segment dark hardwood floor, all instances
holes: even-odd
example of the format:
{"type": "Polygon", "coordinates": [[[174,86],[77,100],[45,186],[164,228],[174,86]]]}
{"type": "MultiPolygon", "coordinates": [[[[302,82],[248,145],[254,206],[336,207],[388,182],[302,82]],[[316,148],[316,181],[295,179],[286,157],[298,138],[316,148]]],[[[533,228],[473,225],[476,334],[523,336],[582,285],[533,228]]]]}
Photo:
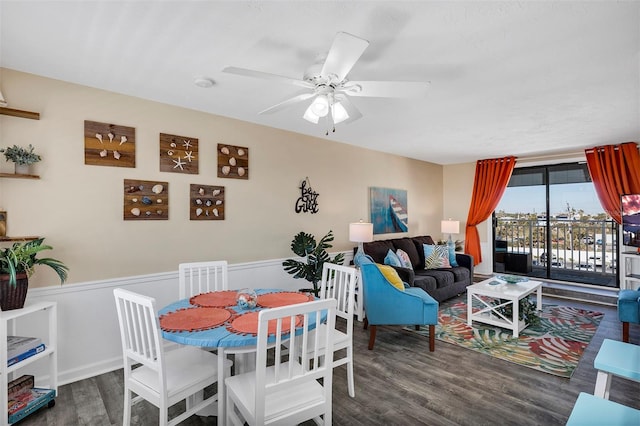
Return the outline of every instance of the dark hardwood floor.
{"type": "MultiPolygon", "coordinates": [[[[374,351],[367,350],[368,334],[359,322],[355,322],[354,337],[356,398],[348,397],[345,366],[338,368],[334,372],[333,399],[333,421],[338,425],[564,425],[579,392],[593,393],[596,375],[592,363],[604,338],[621,340],[621,327],[615,307],[589,304],[545,297],[543,303],[562,304],[603,312],[604,318],[571,379],[565,379],[517,365],[436,340],[435,353],[428,352],[428,339],[396,327],[379,327],[374,351]]],[[[122,406],[123,402],[122,369],[60,387],[55,407],[42,410],[23,420],[21,426],[44,425],[122,425],[122,406]]],[[[611,389],[611,400],[640,409],[640,383],[614,378],[611,389]]],[[[134,405],[132,425],[157,425],[157,409],[146,402],[134,405]]],[[[217,418],[192,416],[183,425],[217,425],[217,418]]],[[[631,343],[640,344],[640,325],[631,325],[631,343]]]]}

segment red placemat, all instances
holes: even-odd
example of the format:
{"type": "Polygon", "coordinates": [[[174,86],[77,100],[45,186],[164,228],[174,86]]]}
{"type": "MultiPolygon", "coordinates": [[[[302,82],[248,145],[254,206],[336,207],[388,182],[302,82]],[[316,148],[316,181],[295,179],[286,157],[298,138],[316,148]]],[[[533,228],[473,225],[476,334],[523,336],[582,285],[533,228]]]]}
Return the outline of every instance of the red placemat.
{"type": "Polygon", "coordinates": [[[278,292],[274,293],[270,293],[261,295],[258,296],[258,305],[264,308],[272,308],[295,304],[302,303],[315,300],[313,296],[297,292],[278,292]]]}
{"type": "MultiPolygon", "coordinates": [[[[259,312],[250,312],[238,316],[232,320],[231,324],[227,326],[227,330],[233,333],[245,335],[249,334],[253,335],[257,335],[258,321],[259,312]]],[[[276,330],[276,320],[270,320],[268,327],[268,334],[275,334],[276,330]]],[[[285,333],[290,331],[290,320],[282,321],[282,329],[285,333]]],[[[295,327],[300,327],[302,324],[302,317],[297,316],[296,319],[295,327]]]]}
{"type": "Polygon", "coordinates": [[[236,305],[237,290],[228,290],[226,291],[217,291],[200,294],[190,298],[190,304],[202,307],[219,307],[219,308],[232,306],[236,305]]]}
{"type": "Polygon", "coordinates": [[[232,317],[232,313],[225,309],[219,308],[199,307],[182,309],[160,316],[159,319],[161,329],[168,332],[193,331],[200,331],[214,328],[223,324],[232,317]]]}

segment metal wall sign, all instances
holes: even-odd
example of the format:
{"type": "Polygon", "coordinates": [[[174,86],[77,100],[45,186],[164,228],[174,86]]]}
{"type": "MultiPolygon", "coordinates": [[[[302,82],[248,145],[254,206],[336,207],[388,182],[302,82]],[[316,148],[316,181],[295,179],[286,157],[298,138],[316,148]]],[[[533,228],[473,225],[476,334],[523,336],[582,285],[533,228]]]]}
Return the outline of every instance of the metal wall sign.
{"type": "Polygon", "coordinates": [[[295,204],[295,212],[298,213],[305,212],[309,212],[313,214],[318,212],[318,200],[319,194],[312,189],[308,177],[306,177],[301,183],[299,187],[300,191],[300,196],[297,200],[295,204]]]}

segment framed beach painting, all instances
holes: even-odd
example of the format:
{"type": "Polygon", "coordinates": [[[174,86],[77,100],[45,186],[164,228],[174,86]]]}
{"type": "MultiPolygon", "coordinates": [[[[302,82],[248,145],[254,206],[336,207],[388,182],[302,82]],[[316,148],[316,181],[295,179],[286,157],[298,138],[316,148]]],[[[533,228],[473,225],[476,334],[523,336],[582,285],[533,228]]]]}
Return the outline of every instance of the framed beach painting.
{"type": "Polygon", "coordinates": [[[397,233],[408,232],[407,194],[407,190],[394,189],[375,187],[370,187],[370,219],[373,226],[373,234],[397,233]]]}

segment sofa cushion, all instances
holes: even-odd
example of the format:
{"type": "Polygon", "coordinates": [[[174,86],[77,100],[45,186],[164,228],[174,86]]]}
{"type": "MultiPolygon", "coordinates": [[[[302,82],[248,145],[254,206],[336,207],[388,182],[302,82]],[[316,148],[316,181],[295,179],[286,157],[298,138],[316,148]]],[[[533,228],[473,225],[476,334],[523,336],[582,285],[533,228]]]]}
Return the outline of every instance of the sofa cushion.
{"type": "Polygon", "coordinates": [[[401,267],[409,269],[413,269],[413,267],[411,263],[411,259],[410,259],[408,254],[401,249],[397,249],[396,254],[397,257],[400,263],[401,267]]]}
{"type": "Polygon", "coordinates": [[[397,239],[390,240],[395,248],[397,254],[397,249],[401,249],[408,255],[411,262],[411,266],[414,270],[420,263],[420,257],[413,241],[411,238],[401,238],[397,239]]]}
{"type": "Polygon", "coordinates": [[[436,281],[437,288],[445,287],[454,283],[454,275],[451,269],[445,269],[447,270],[439,269],[427,269],[416,272],[416,276],[415,280],[417,281],[419,276],[428,276],[434,278],[436,281]]]}
{"type": "Polygon", "coordinates": [[[392,251],[394,250],[389,249],[386,256],[385,255],[384,263],[385,265],[389,265],[398,267],[402,267],[402,263],[397,254],[392,251]]]}
{"type": "Polygon", "coordinates": [[[425,275],[417,275],[414,277],[413,286],[418,287],[422,289],[427,292],[432,292],[436,290],[438,286],[436,282],[436,278],[431,276],[425,275]]]}
{"type": "Polygon", "coordinates": [[[451,267],[455,267],[460,266],[457,264],[456,257],[455,246],[453,245],[449,246],[447,246],[448,248],[449,258],[449,262],[451,267]]]}
{"type": "Polygon", "coordinates": [[[365,253],[373,258],[374,262],[382,264],[384,263],[384,259],[389,249],[396,250],[390,240],[380,240],[371,242],[363,243],[363,248],[365,253]]]}
{"type": "Polygon", "coordinates": [[[431,269],[446,268],[451,266],[449,262],[449,252],[447,246],[435,245],[427,245],[423,245],[425,256],[425,269],[431,269]]]}
{"type": "Polygon", "coordinates": [[[388,265],[375,264],[380,271],[391,285],[403,292],[405,288],[403,282],[394,268],[388,265]]]}
{"type": "Polygon", "coordinates": [[[454,276],[454,281],[456,282],[465,281],[465,280],[470,282],[470,272],[468,268],[457,266],[459,267],[453,267],[447,271],[450,271],[454,276]]]}
{"type": "Polygon", "coordinates": [[[424,264],[424,254],[423,245],[426,244],[433,245],[435,244],[433,240],[430,236],[417,236],[411,238],[415,246],[419,256],[419,262],[416,266],[416,269],[424,269],[425,265],[424,264]]]}

